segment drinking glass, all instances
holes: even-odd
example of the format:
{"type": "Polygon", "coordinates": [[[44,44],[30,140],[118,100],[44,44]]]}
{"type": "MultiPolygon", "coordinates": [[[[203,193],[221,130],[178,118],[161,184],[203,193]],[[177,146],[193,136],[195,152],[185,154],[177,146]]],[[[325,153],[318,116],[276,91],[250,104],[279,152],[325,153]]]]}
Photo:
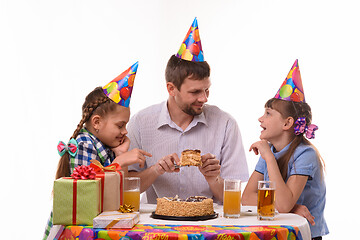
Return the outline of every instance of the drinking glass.
{"type": "Polygon", "coordinates": [[[273,181],[258,181],[258,193],[257,212],[257,216],[259,220],[273,220],[275,216],[275,182],[273,181]]]}
{"type": "Polygon", "coordinates": [[[134,211],[139,211],[140,203],[140,178],[138,177],[126,177],[124,183],[124,204],[130,205],[134,207],[134,211]]]}
{"type": "Polygon", "coordinates": [[[238,218],[240,217],[241,205],[241,180],[235,179],[225,179],[224,182],[224,190],[223,205],[223,209],[224,217],[231,218],[238,218]]]}

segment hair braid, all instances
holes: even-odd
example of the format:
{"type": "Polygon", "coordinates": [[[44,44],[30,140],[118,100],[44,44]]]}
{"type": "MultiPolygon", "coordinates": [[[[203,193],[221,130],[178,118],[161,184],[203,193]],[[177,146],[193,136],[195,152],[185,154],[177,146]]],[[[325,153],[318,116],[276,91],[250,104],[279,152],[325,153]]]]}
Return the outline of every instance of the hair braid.
{"type": "Polygon", "coordinates": [[[83,126],[89,119],[92,114],[98,106],[106,102],[110,101],[110,99],[106,96],[104,96],[97,100],[93,103],[90,103],[86,106],[83,109],[82,119],[80,121],[76,129],[71,137],[72,138],[76,138],[83,126]]]}
{"type": "MultiPolygon", "coordinates": [[[[101,115],[105,114],[106,112],[111,110],[116,103],[111,101],[103,92],[102,87],[97,87],[87,96],[84,103],[82,107],[82,118],[78,124],[77,127],[70,138],[76,138],[86,122],[88,121],[93,114],[95,112],[101,115]]],[[[56,179],[61,177],[65,177],[70,176],[70,163],[69,165],[70,158],[67,152],[60,158],[56,174],[56,179]]]]}

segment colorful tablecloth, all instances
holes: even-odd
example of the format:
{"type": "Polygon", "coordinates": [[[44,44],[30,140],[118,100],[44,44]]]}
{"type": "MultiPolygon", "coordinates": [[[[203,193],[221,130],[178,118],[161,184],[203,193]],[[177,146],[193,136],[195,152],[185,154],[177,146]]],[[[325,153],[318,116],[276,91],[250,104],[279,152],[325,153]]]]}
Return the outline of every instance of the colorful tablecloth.
{"type": "Polygon", "coordinates": [[[115,240],[181,240],[302,240],[301,233],[297,227],[281,225],[277,226],[239,226],[233,225],[229,226],[211,225],[163,225],[141,224],[137,224],[131,230],[119,229],[94,229],[88,226],[67,226],[62,233],[58,240],[73,240],[77,239],[82,240],[94,239],[115,240]]]}

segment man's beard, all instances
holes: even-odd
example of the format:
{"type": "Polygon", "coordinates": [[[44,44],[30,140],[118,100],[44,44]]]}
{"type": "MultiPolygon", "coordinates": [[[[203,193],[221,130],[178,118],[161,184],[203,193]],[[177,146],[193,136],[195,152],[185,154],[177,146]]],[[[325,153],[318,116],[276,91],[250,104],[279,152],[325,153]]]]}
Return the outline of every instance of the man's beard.
{"type": "Polygon", "coordinates": [[[191,109],[191,105],[186,105],[182,110],[183,112],[191,116],[196,116],[201,114],[202,113],[202,109],[200,112],[196,112],[192,107],[191,109]]]}

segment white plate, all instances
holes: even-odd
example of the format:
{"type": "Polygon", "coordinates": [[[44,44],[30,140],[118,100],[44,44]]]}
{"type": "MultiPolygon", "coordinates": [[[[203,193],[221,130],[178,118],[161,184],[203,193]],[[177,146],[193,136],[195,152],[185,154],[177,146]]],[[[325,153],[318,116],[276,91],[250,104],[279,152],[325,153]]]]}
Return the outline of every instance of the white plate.
{"type": "Polygon", "coordinates": [[[241,206],[241,215],[257,215],[257,206],[241,206]]]}
{"type": "Polygon", "coordinates": [[[140,213],[151,213],[156,210],[156,204],[151,204],[141,203],[140,206],[140,213]]]}

